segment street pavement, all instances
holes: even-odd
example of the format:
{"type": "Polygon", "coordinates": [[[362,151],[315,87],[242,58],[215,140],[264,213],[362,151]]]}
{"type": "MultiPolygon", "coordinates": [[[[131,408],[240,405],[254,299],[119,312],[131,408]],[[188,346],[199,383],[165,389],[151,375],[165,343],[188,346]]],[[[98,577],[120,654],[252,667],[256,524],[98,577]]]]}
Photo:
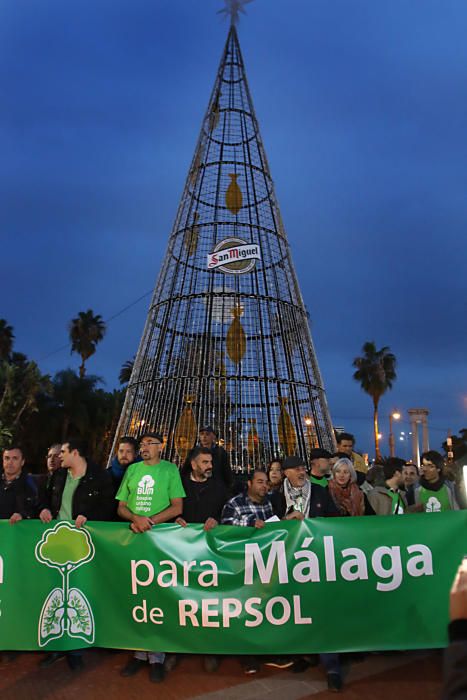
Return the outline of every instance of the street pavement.
{"type": "MultiPolygon", "coordinates": [[[[98,649],[85,651],[85,670],[77,674],[69,670],[65,660],[61,660],[47,670],[39,670],[38,663],[43,653],[22,653],[14,661],[0,664],[0,699],[5,700],[140,700],[156,698],[171,700],[323,700],[337,695],[328,691],[325,676],[320,667],[307,669],[304,673],[298,674],[262,667],[261,672],[253,676],[245,676],[236,658],[225,658],[216,674],[208,674],[203,669],[201,656],[184,657],[162,684],[157,685],[150,682],[145,668],[134,678],[120,678],[119,671],[129,658],[126,652],[113,653],[98,649]]],[[[427,700],[439,700],[441,687],[441,652],[424,652],[402,652],[391,654],[369,654],[363,662],[349,664],[345,669],[345,685],[341,695],[347,700],[413,700],[417,696],[427,700]]]]}

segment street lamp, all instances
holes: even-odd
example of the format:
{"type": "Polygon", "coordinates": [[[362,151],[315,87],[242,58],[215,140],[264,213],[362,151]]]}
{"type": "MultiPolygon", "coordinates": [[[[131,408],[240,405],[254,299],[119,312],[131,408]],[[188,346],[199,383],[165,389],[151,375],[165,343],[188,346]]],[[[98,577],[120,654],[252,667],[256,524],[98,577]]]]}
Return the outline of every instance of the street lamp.
{"type": "Polygon", "coordinates": [[[393,420],[398,420],[401,418],[401,414],[397,411],[393,411],[389,417],[389,444],[390,456],[393,457],[395,456],[395,444],[393,430],[393,420]]]}

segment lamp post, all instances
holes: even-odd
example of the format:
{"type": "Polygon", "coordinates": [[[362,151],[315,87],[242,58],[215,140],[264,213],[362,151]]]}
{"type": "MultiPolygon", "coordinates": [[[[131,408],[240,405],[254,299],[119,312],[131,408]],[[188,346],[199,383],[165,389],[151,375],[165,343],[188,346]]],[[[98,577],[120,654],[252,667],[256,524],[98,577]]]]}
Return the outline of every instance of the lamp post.
{"type": "Polygon", "coordinates": [[[401,416],[400,412],[394,411],[389,416],[389,444],[390,456],[393,457],[395,456],[395,443],[393,431],[393,420],[399,420],[401,416]]]}

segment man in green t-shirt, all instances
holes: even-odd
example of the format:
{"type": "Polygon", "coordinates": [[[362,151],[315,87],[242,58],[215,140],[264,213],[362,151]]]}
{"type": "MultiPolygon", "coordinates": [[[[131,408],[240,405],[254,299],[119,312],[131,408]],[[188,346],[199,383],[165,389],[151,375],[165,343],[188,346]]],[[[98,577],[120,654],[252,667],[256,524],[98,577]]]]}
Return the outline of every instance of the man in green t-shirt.
{"type": "Polygon", "coordinates": [[[310,465],[311,467],[310,482],[326,488],[328,485],[328,480],[326,476],[330,471],[330,459],[332,458],[332,454],[323,448],[315,448],[310,451],[310,465]]]}
{"type": "MultiPolygon", "coordinates": [[[[185,492],[182,485],[177,465],[161,459],[163,438],[161,434],[151,432],[140,436],[140,453],[143,461],[132,464],[127,469],[116,497],[119,502],[118,514],[121,518],[130,522],[130,526],[134,533],[142,533],[150,530],[153,526],[173,520],[182,514],[185,492]]],[[[135,675],[148,660],[150,667],[150,681],[161,682],[165,677],[164,664],[165,654],[161,652],[149,652],[137,651],[122,670],[121,675],[127,677],[135,675]]]]}

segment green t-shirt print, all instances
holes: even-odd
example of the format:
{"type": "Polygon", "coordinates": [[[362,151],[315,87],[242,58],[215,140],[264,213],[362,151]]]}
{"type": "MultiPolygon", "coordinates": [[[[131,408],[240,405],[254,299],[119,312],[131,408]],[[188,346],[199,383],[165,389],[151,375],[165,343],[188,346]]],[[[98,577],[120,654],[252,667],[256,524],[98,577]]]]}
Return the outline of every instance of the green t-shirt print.
{"type": "Polygon", "coordinates": [[[449,498],[448,487],[444,483],[439,491],[431,491],[423,487],[420,487],[419,496],[420,503],[423,504],[425,512],[442,512],[451,510],[451,507],[449,498]]]}
{"type": "Polygon", "coordinates": [[[116,496],[116,500],[126,502],[129,509],[134,514],[150,517],[161,512],[170,506],[171,499],[186,497],[181,481],[178,469],[176,465],[162,459],[157,465],[147,465],[143,462],[135,463],[128,468],[116,496]]]}

